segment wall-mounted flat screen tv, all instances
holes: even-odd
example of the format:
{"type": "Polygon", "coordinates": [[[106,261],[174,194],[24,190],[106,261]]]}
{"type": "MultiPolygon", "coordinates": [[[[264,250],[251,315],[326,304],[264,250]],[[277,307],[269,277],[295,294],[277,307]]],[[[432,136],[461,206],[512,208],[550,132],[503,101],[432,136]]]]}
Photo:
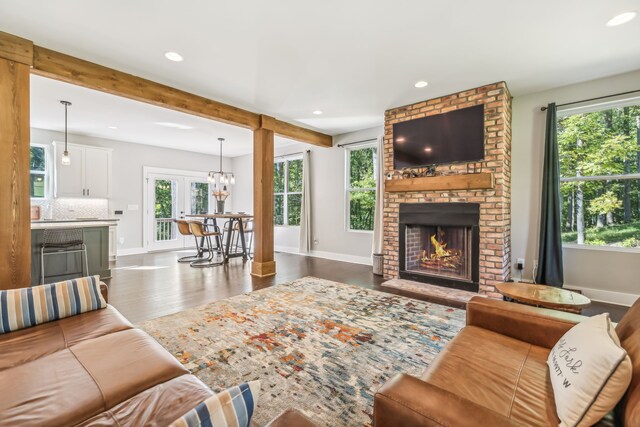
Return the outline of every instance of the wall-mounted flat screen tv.
{"type": "Polygon", "coordinates": [[[478,105],[445,113],[393,124],[393,137],[394,169],[411,168],[450,163],[479,161],[484,159],[484,105],[478,105]]]}

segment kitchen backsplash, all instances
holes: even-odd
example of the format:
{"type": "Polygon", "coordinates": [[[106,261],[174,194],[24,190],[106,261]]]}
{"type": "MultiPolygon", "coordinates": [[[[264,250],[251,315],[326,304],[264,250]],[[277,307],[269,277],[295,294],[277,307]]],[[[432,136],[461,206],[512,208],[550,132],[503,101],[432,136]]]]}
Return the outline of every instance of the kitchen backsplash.
{"type": "Polygon", "coordinates": [[[107,199],[86,199],[64,198],[59,198],[55,199],[38,201],[32,199],[31,204],[41,206],[41,219],[54,219],[58,220],[65,219],[88,218],[109,218],[109,207],[107,199]]]}

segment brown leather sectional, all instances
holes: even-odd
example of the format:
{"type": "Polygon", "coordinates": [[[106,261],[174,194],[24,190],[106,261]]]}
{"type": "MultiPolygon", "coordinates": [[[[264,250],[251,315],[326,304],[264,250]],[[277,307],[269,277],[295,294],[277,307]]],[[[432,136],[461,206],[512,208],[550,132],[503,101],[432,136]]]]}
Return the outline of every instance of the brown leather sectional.
{"type": "MultiPolygon", "coordinates": [[[[6,334],[0,336],[0,426],[153,426],[166,426],[212,395],[212,391],[184,368],[176,359],[147,334],[135,328],[115,309],[110,305],[105,309],[94,311],[6,334]]],[[[289,426],[285,420],[274,420],[273,426],[289,426]]],[[[106,286],[101,284],[103,294],[106,298],[106,286]]]]}
{"type": "MultiPolygon", "coordinates": [[[[374,399],[374,427],[431,426],[555,426],[559,425],[546,362],[550,350],[564,333],[585,317],[573,314],[483,298],[475,297],[467,304],[467,325],[445,348],[425,371],[418,377],[402,374],[395,376],[379,390],[374,399]]],[[[616,409],[617,425],[640,426],[640,300],[639,299],[615,328],[622,345],[628,352],[633,364],[633,377],[630,387],[616,409]]]]}

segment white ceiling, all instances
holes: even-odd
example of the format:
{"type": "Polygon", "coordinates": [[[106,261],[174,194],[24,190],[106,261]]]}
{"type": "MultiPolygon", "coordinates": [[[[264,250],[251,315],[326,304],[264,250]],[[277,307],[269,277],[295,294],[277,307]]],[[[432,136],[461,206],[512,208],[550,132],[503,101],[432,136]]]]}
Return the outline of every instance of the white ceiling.
{"type": "MultiPolygon", "coordinates": [[[[64,108],[59,101],[66,100],[72,103],[68,111],[68,133],[144,144],[208,154],[219,155],[218,137],[226,138],[223,148],[223,157],[233,157],[248,154],[253,151],[253,138],[251,130],[190,115],[57,81],[33,75],[31,79],[31,127],[64,132],[64,108]],[[157,123],[171,123],[191,127],[191,129],[177,129],[158,125],[157,123]],[[118,129],[109,129],[113,125],[118,129]]],[[[278,148],[297,143],[277,136],[274,144],[278,148]]]]}
{"type": "Polygon", "coordinates": [[[526,1],[502,0],[404,0],[400,1],[348,0],[302,1],[298,0],[188,1],[161,0],[109,1],[63,0],[47,1],[25,0],[0,0],[0,29],[30,39],[40,45],[231,104],[336,134],[381,124],[386,109],[505,79],[515,96],[640,68],[640,18],[620,27],[607,28],[604,22],[622,11],[640,9],[639,0],[548,0],[526,1]],[[166,51],[176,51],[185,57],[184,62],[174,63],[163,58],[166,51]],[[412,86],[417,80],[429,80],[429,87],[419,90],[412,86]],[[313,110],[324,110],[323,116],[313,116],[313,110]]]}

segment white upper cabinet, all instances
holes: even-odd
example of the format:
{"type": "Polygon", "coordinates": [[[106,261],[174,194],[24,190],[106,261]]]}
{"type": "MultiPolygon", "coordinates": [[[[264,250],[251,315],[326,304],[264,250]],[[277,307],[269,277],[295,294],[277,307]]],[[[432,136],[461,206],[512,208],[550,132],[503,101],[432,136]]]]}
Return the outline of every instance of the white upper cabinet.
{"type": "Polygon", "coordinates": [[[111,194],[111,150],[107,149],[73,144],[68,144],[68,150],[71,161],[71,165],[61,165],[61,159],[64,149],[64,143],[54,142],[55,152],[55,197],[109,198],[111,194]]]}
{"type": "Polygon", "coordinates": [[[85,152],[84,164],[85,166],[85,180],[84,178],[86,192],[88,197],[97,198],[106,198],[110,197],[110,184],[111,162],[111,151],[86,147],[85,152]]]}
{"type": "Polygon", "coordinates": [[[53,169],[55,174],[55,197],[82,197],[84,186],[83,180],[84,170],[84,149],[78,146],[68,145],[68,150],[71,160],[71,164],[65,166],[61,164],[61,160],[64,149],[64,144],[55,143],[55,165],[53,169]]]}

